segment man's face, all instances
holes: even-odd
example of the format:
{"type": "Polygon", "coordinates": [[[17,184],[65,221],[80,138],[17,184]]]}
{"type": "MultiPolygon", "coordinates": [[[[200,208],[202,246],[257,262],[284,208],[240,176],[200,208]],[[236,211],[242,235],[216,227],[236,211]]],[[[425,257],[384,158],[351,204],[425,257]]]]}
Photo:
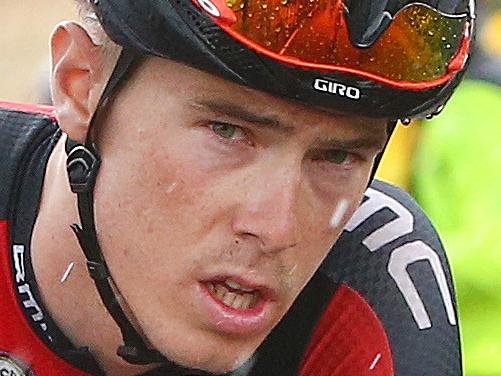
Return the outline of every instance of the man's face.
{"type": "Polygon", "coordinates": [[[251,355],[286,312],[326,255],[359,202],[367,184],[374,157],[386,140],[385,121],[330,114],[247,89],[193,69],[158,58],[149,58],[117,97],[107,118],[101,126],[98,138],[103,161],[96,187],[96,220],[100,241],[114,280],[139,326],[153,346],[172,359],[183,364],[215,371],[225,371],[237,367],[251,355]]]}

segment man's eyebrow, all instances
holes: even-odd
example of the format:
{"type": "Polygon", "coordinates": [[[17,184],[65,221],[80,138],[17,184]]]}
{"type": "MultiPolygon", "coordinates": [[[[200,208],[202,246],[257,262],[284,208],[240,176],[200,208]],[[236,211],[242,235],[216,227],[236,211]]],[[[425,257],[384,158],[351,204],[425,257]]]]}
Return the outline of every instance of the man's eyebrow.
{"type": "MultiPolygon", "coordinates": [[[[196,100],[191,103],[191,107],[202,108],[223,115],[242,120],[252,124],[257,124],[265,128],[276,130],[288,134],[293,133],[295,128],[291,126],[287,126],[280,122],[276,117],[270,116],[265,116],[254,113],[236,104],[224,101],[202,100],[196,100]]],[[[376,129],[370,131],[352,139],[341,139],[322,140],[317,143],[315,147],[333,149],[382,149],[387,139],[382,137],[376,129]]],[[[371,125],[366,126],[371,128],[371,125]]]]}
{"type": "Polygon", "coordinates": [[[366,135],[365,135],[351,139],[340,139],[322,140],[315,144],[315,148],[328,149],[340,149],[344,150],[357,149],[381,149],[384,147],[386,140],[385,138],[366,135]]]}
{"type": "Polygon", "coordinates": [[[204,108],[216,113],[245,121],[252,124],[257,124],[263,127],[283,131],[290,133],[294,128],[282,124],[276,117],[257,114],[235,104],[222,101],[211,101],[204,100],[202,101],[194,101],[191,106],[204,108]]]}

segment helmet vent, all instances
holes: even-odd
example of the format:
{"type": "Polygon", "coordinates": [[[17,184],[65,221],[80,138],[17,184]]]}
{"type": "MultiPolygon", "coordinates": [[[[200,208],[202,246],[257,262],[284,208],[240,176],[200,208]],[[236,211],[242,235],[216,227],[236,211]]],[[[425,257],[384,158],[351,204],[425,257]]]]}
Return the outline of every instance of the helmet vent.
{"type": "Polygon", "coordinates": [[[259,71],[268,76],[270,74],[263,65],[257,54],[247,48],[234,39],[220,28],[191,1],[175,0],[175,4],[180,15],[192,29],[195,33],[217,57],[233,70],[241,73],[250,72],[254,74],[259,71]]]}

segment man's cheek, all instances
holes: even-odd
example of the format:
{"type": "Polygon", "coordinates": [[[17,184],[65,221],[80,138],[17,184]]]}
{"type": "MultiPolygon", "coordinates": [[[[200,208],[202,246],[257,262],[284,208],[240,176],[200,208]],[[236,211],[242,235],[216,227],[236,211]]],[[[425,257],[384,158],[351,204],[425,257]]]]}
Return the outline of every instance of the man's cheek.
{"type": "Polygon", "coordinates": [[[288,263],[289,266],[284,270],[284,282],[291,300],[295,300],[297,296],[312,277],[327,254],[330,248],[328,239],[319,242],[317,237],[317,242],[303,248],[298,251],[294,260],[288,263]]]}

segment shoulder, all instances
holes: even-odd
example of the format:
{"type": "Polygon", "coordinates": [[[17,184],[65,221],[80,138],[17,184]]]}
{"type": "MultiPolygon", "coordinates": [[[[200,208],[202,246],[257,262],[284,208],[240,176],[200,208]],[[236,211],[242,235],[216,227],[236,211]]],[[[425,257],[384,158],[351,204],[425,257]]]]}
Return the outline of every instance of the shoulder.
{"type": "Polygon", "coordinates": [[[396,241],[405,239],[409,241],[412,237],[436,245],[438,249],[442,248],[437,234],[425,213],[409,194],[400,188],[381,181],[375,180],[367,190],[361,205],[354,214],[346,226],[342,237],[350,242],[359,243],[371,253],[392,247],[396,241]]]}
{"type": "MultiPolygon", "coordinates": [[[[416,267],[423,273],[428,270],[427,277],[431,277],[429,281],[419,276],[413,278],[414,283],[423,284],[431,288],[433,284],[440,283],[440,289],[447,287],[453,296],[452,281],[445,251],[437,232],[424,212],[411,196],[401,188],[379,181],[374,181],[365,193],[363,201],[346,226],[345,230],[330,252],[319,271],[334,281],[347,283],[358,290],[368,294],[377,287],[377,283],[386,284],[390,287],[400,287],[399,282],[405,274],[413,274],[416,267]]],[[[419,319],[419,326],[428,326],[423,322],[419,319]]]]}
{"type": "Polygon", "coordinates": [[[8,101],[0,100],[0,110],[5,112],[9,111],[13,111],[28,114],[34,114],[34,115],[38,114],[43,116],[50,117],[54,121],[56,121],[55,108],[51,106],[34,104],[22,103],[12,101],[8,101]]]}
{"type": "Polygon", "coordinates": [[[362,203],[347,225],[344,233],[332,249],[319,272],[331,284],[337,286],[313,332],[306,355],[303,361],[302,375],[319,374],[319,366],[329,359],[333,359],[329,375],[352,375],[366,372],[370,367],[378,375],[412,375],[435,374],[456,376],[461,374],[461,360],[453,285],[448,262],[440,240],[432,225],[415,201],[405,192],[399,188],[376,180],[367,191],[362,203]]]}
{"type": "Polygon", "coordinates": [[[450,271],[440,239],[427,217],[410,195],[398,187],[375,180],[366,193],[361,205],[317,272],[309,282],[287,314],[261,346],[252,375],[298,374],[302,376],[352,376],[356,375],[391,376],[417,376],[428,375],[461,376],[461,360],[454,294],[450,271]]]}
{"type": "Polygon", "coordinates": [[[26,161],[26,154],[33,154],[38,147],[51,142],[51,139],[58,131],[54,108],[48,106],[44,106],[27,104],[21,104],[12,102],[0,101],[0,159],[2,162],[0,166],[0,218],[6,218],[8,213],[9,203],[14,191],[15,182],[26,161]]]}
{"type": "Polygon", "coordinates": [[[321,271],[336,279],[348,278],[356,272],[348,270],[344,272],[340,265],[341,260],[346,262],[346,266],[364,264],[372,260],[379,265],[374,265],[375,271],[390,270],[392,265],[405,253],[410,263],[414,258],[432,261],[437,258],[447,266],[447,261],[444,249],[437,232],[424,212],[411,196],[401,188],[375,180],[367,190],[361,204],[347,224],[343,233],[332,249],[322,266],[321,271]]]}
{"type": "Polygon", "coordinates": [[[28,272],[29,257],[27,249],[23,244],[29,244],[31,233],[31,225],[25,225],[32,220],[37,209],[47,158],[61,134],[52,107],[0,102],[0,287],[0,375],[15,375],[88,376],[90,375],[74,367],[54,352],[36,331],[47,331],[46,319],[35,298],[35,290],[28,272]],[[26,313],[20,308],[24,306],[26,313]]]}

